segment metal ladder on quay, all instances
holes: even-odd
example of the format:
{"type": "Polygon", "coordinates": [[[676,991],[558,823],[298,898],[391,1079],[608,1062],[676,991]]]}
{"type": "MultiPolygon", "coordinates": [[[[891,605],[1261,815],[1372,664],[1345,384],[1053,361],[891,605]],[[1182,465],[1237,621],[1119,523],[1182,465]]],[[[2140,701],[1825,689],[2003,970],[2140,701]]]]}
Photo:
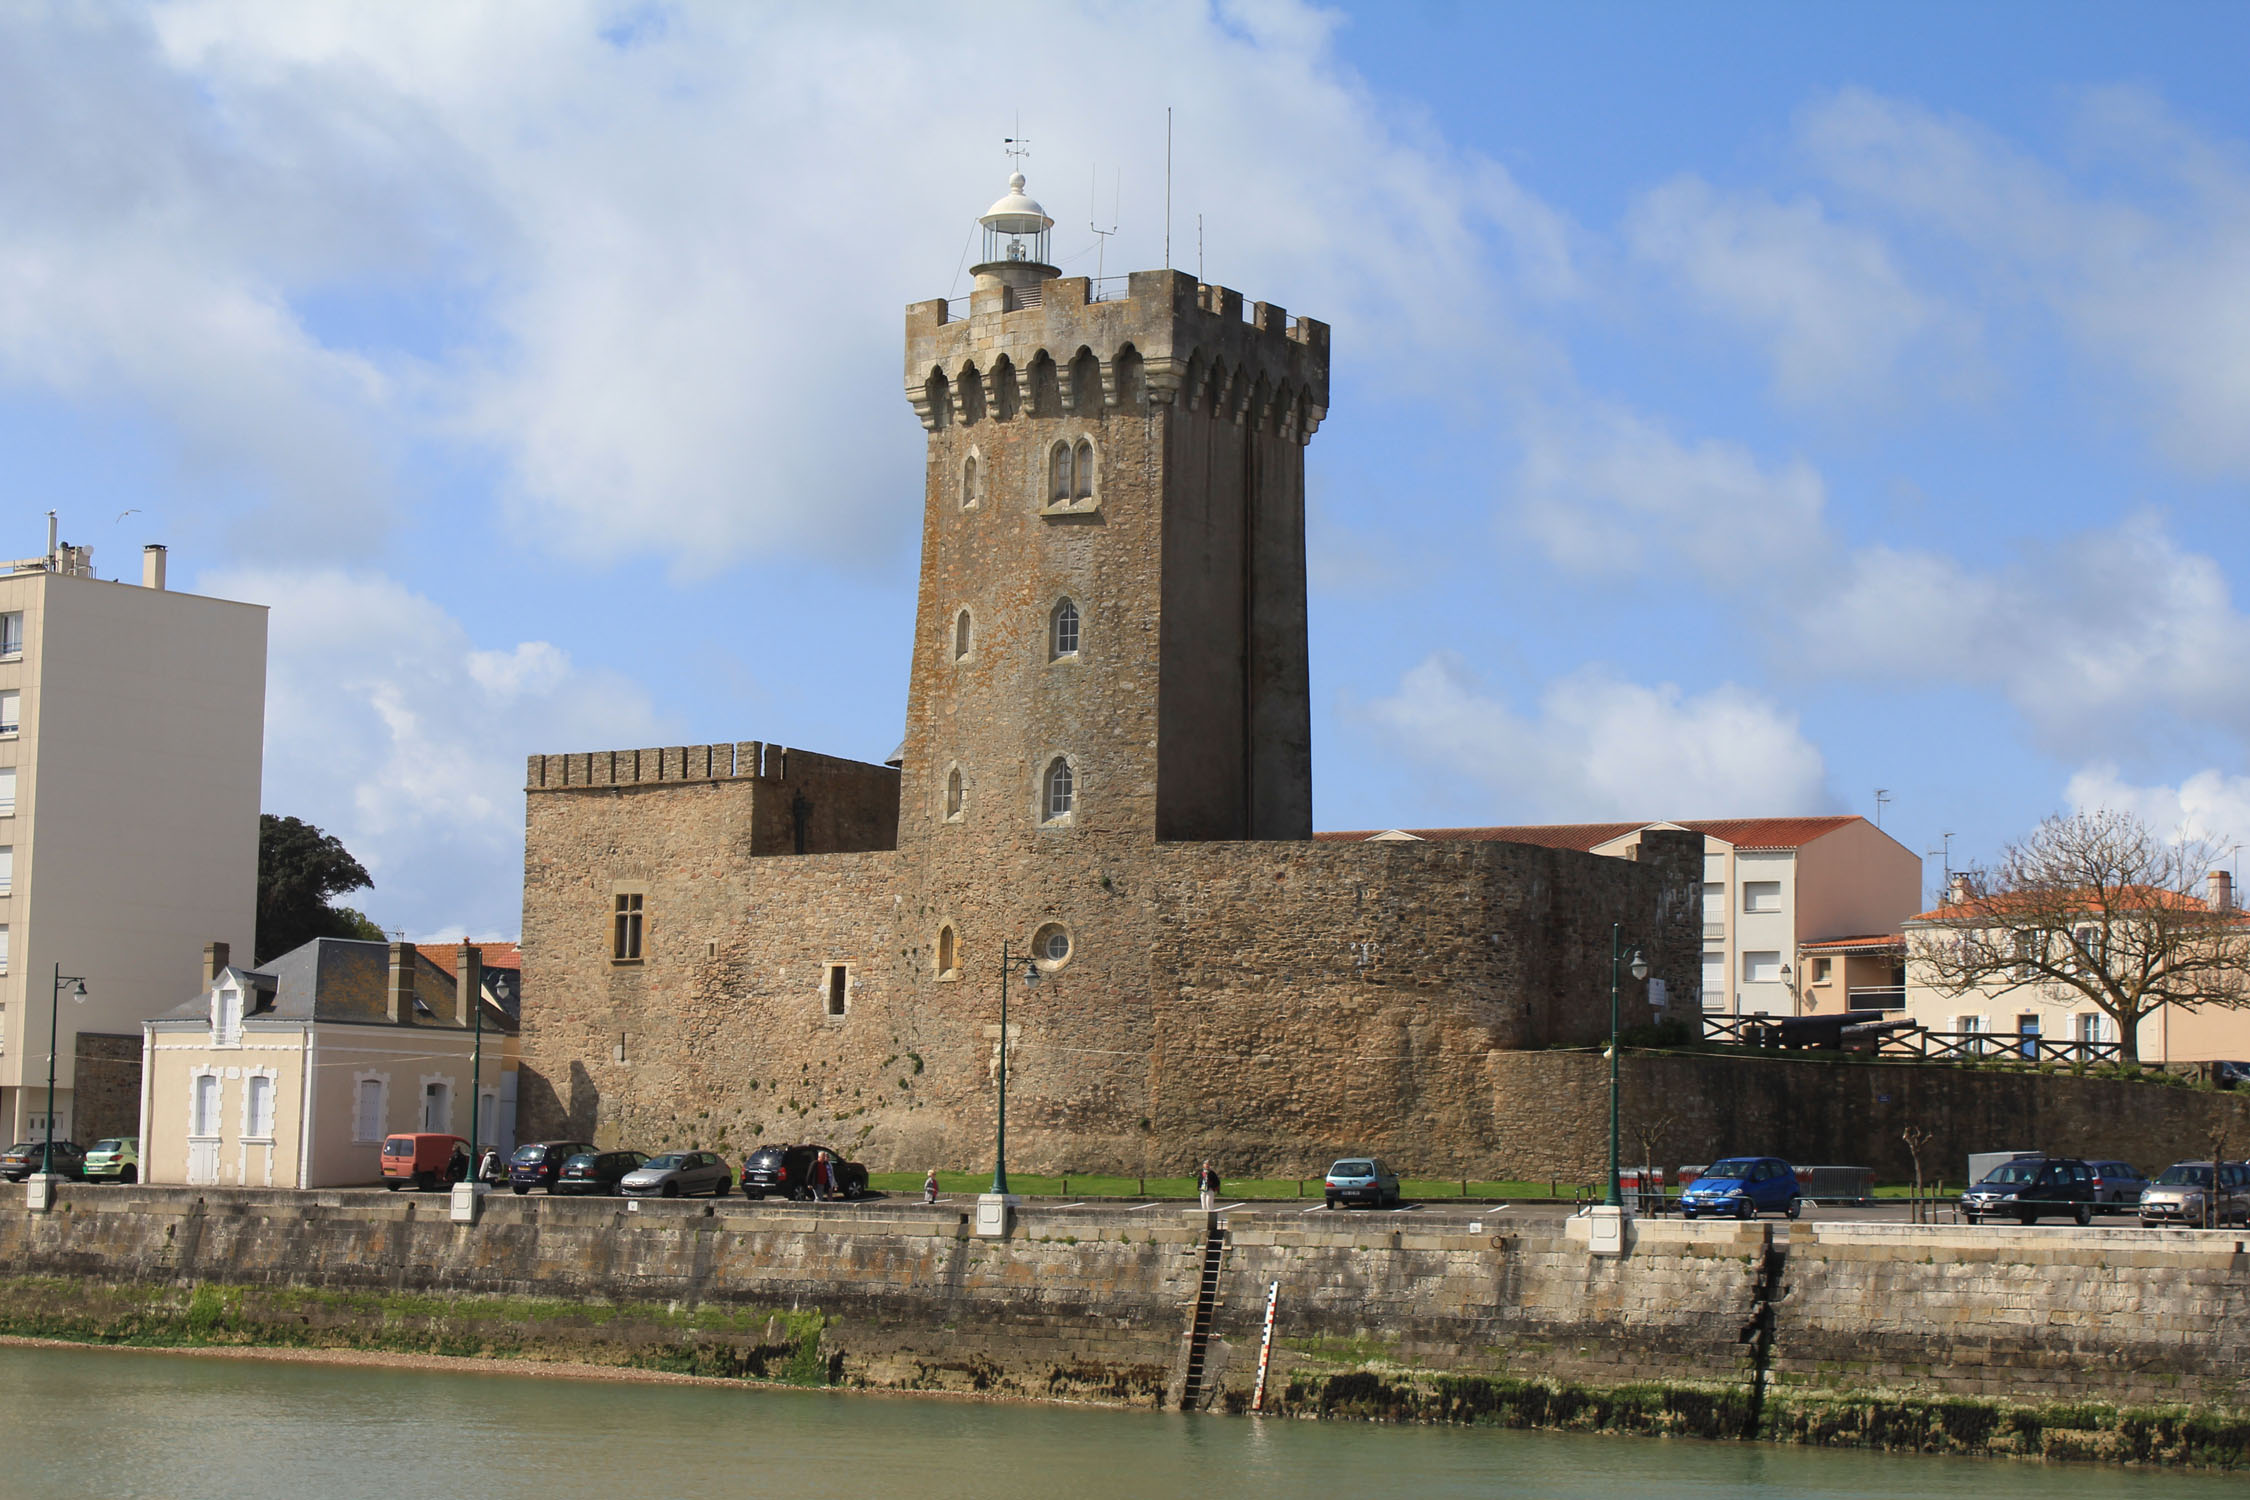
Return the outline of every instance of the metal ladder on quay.
{"type": "Polygon", "coordinates": [[[1209,1341],[1217,1305],[1224,1259],[1226,1232],[1223,1223],[1214,1216],[1204,1242],[1199,1288],[1188,1335],[1188,1354],[1179,1403],[1179,1410],[1191,1411],[1199,1409],[1209,1341]]]}

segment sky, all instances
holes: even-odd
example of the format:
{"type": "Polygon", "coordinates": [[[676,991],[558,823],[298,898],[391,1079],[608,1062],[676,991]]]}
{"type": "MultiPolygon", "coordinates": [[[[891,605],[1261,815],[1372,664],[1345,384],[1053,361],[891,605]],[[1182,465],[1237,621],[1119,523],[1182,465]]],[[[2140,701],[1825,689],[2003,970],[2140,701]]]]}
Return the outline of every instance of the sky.
{"type": "Polygon", "coordinates": [[[173,585],[271,606],[264,805],[337,833],[376,877],[352,902],[408,936],[514,936],[520,921],[523,758],[533,753],[755,739],[880,761],[901,740],[919,538],[922,434],[902,391],[903,306],[964,291],[974,217],[1003,191],[1015,135],[1066,275],[1166,264],[1166,108],[1172,113],[1169,263],[1333,325],[1331,410],[1307,453],[1316,826],[1322,829],[1876,811],[1927,870],[1988,859],[2050,814],[2101,805],[2228,844],[2250,839],[2250,634],[2236,602],[2250,536],[2250,9],[2237,4],[1547,5],[1172,0],[1016,6],[184,1],[126,8],[0,0],[0,521],[0,555],[36,554],[50,507],[103,576],[135,577],[142,543],[169,544],[173,585]]]}

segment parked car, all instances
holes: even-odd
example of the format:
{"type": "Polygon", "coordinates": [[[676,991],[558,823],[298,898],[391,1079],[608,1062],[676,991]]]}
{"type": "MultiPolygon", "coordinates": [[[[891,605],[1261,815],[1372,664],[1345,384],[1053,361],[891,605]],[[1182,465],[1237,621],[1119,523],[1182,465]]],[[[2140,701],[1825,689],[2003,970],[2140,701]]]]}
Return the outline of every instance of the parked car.
{"type": "Polygon", "coordinates": [[[506,1174],[508,1183],[515,1195],[525,1195],[535,1187],[543,1187],[552,1192],[559,1174],[568,1161],[579,1154],[595,1152],[596,1148],[591,1142],[558,1142],[530,1143],[517,1147],[510,1157],[506,1174]]]}
{"type": "Polygon", "coordinates": [[[2043,1217],[2068,1215],[2081,1225],[2090,1223],[2095,1203],[2095,1171],[2081,1159],[2025,1157],[2005,1162],[1963,1193],[1960,1203],[1962,1214],[1973,1225],[1988,1217],[2011,1217],[2028,1226],[2043,1217]]]}
{"type": "Polygon", "coordinates": [[[2089,1161],[2095,1175],[2095,1203],[2097,1212],[2126,1211],[2137,1205],[2149,1179],[2130,1163],[2114,1160],[2089,1161]]]}
{"type": "MultiPolygon", "coordinates": [[[[41,1169],[42,1158],[47,1146],[43,1139],[16,1144],[0,1155],[0,1176],[19,1183],[41,1169]]],[[[67,1178],[82,1179],[84,1156],[82,1148],[70,1141],[58,1140],[52,1143],[52,1173],[67,1178]]]]}
{"type": "Polygon", "coordinates": [[[2221,1226],[2236,1222],[2250,1225],[2250,1164],[2219,1163],[2215,1186],[2213,1162],[2175,1162],[2144,1189],[2137,1209],[2143,1228],[2167,1224],[2185,1227],[2221,1226]]]}
{"type": "Polygon", "coordinates": [[[618,1189],[622,1195],[676,1197],[707,1193],[715,1197],[727,1195],[732,1186],[732,1174],[726,1162],[714,1152],[688,1150],[667,1152],[651,1157],[619,1180],[618,1189]]]}
{"type": "Polygon", "coordinates": [[[1324,1180],[1324,1196],[1327,1208],[1332,1209],[1354,1202],[1363,1202],[1375,1207],[1396,1207],[1401,1201],[1400,1179],[1381,1159],[1367,1157],[1338,1159],[1329,1167],[1324,1180]]]}
{"type": "Polygon", "coordinates": [[[418,1190],[426,1191],[467,1180],[471,1169],[469,1144],[463,1137],[434,1133],[401,1133],[388,1136],[381,1149],[381,1169],[385,1187],[393,1192],[411,1182],[418,1190]]]}
{"type": "Polygon", "coordinates": [[[1690,1220],[1709,1214],[1749,1219],[1762,1212],[1780,1212],[1793,1221],[1801,1215],[1803,1200],[1800,1184],[1791,1164],[1779,1158],[1767,1157],[1725,1158],[1706,1167],[1682,1192],[1679,1205],[1682,1217],[1690,1220]]]}
{"type": "Polygon", "coordinates": [[[868,1191],[868,1174],[864,1165],[844,1159],[840,1152],[811,1143],[795,1145],[777,1144],[758,1147],[746,1156],[739,1181],[746,1198],[759,1199],[776,1194],[793,1199],[810,1197],[814,1166],[824,1151],[834,1172],[838,1196],[857,1199],[868,1191]]]}
{"type": "Polygon", "coordinates": [[[616,1195],[623,1178],[640,1168],[648,1159],[644,1153],[632,1150],[595,1151],[588,1147],[569,1157],[560,1164],[557,1175],[549,1187],[550,1194],[559,1195],[616,1195]]]}
{"type": "Polygon", "coordinates": [[[86,1180],[98,1180],[129,1184],[137,1182],[139,1173],[137,1140],[133,1138],[110,1138],[97,1141],[87,1152],[83,1164],[83,1175],[86,1180]]]}

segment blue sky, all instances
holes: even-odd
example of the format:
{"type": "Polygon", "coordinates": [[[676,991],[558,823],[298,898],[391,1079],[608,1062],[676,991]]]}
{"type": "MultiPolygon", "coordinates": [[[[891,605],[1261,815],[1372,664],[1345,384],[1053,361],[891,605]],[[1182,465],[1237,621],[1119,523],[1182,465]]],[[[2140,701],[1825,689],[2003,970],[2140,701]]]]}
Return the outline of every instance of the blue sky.
{"type": "Polygon", "coordinates": [[[2124,805],[2163,825],[2250,839],[2250,659],[2239,605],[2250,454],[2250,12],[2237,5],[1801,7],[1196,4],[941,8],[557,3],[388,7],[206,2],[136,8],[0,5],[0,437],[17,554],[36,550],[50,505],[106,573],[164,540],[178,583],[274,606],[265,803],[339,832],[377,875],[366,909],[416,936],[516,931],[525,754],[752,737],[879,760],[900,737],[916,564],[921,436],[900,387],[903,304],[965,289],[959,266],[974,215],[1000,191],[1018,112],[1067,272],[1094,269],[1093,202],[1119,205],[1108,272],[1163,263],[1164,105],[1175,107],[1172,261],[1335,326],[1332,411],[1309,451],[1317,821],[1322,828],[1873,810],[1911,847],[1977,858],[2069,805],[2124,805]]]}

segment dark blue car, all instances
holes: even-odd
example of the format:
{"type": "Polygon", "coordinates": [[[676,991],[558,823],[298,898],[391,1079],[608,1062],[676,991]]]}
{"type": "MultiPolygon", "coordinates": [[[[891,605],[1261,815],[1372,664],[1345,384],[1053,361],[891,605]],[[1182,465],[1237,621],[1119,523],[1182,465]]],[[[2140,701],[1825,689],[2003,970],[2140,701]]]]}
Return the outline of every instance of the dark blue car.
{"type": "Polygon", "coordinates": [[[1682,1216],[1690,1220],[1706,1214],[1747,1219],[1764,1212],[1781,1212],[1791,1219],[1799,1217],[1802,1205],[1801,1188],[1790,1163],[1772,1157],[1739,1157],[1719,1161],[1706,1168],[1682,1193],[1680,1204],[1682,1216]]]}

